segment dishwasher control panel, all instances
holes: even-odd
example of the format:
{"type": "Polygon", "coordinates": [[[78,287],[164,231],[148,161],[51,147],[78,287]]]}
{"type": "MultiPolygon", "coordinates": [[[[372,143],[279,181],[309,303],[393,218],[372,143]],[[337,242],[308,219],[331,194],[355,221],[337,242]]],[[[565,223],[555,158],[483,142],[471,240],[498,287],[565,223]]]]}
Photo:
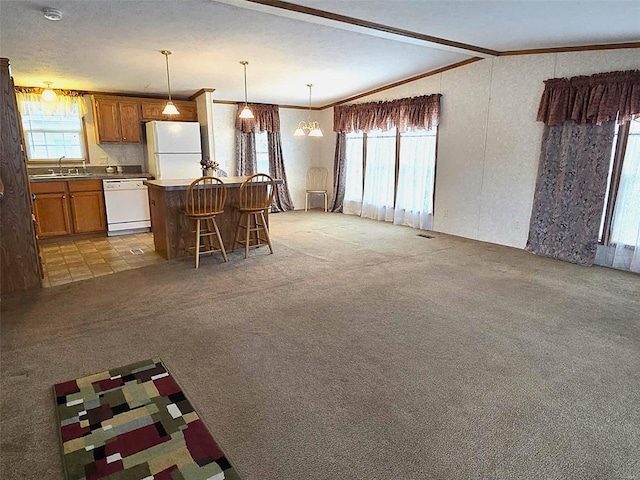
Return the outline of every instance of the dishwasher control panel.
{"type": "Polygon", "coordinates": [[[111,190],[134,189],[144,189],[148,188],[143,184],[146,179],[122,179],[118,180],[103,180],[103,186],[105,190],[111,190]]]}

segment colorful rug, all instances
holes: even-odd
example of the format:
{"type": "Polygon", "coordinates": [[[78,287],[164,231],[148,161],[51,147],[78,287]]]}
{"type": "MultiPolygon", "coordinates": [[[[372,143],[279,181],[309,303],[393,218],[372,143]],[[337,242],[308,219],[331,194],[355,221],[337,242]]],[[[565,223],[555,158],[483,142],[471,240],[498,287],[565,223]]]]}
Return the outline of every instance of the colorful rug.
{"type": "Polygon", "coordinates": [[[94,480],[98,479],[121,480],[239,480],[238,476],[171,375],[159,359],[153,359],[54,385],[64,465],[67,480],[94,480]]]}

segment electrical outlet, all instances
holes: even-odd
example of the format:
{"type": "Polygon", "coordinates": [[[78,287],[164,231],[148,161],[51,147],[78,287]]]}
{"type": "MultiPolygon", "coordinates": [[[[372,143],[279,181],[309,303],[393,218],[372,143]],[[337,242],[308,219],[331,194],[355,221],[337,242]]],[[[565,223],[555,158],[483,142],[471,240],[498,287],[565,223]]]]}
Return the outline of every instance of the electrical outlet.
{"type": "Polygon", "coordinates": [[[449,214],[449,210],[445,208],[443,211],[443,218],[448,218],[449,214]]]}
{"type": "Polygon", "coordinates": [[[108,156],[99,156],[100,164],[104,165],[108,164],[108,156]]]}

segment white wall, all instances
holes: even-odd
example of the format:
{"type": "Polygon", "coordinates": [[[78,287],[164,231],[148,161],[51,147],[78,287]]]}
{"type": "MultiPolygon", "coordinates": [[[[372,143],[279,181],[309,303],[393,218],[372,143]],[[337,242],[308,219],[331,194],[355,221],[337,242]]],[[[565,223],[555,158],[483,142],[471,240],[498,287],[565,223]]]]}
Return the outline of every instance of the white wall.
{"type": "MultiPolygon", "coordinates": [[[[280,116],[283,155],[288,184],[292,200],[296,209],[304,209],[306,173],[307,169],[313,166],[326,166],[331,174],[333,170],[333,155],[335,144],[335,135],[332,131],[333,119],[333,113],[331,109],[312,113],[312,119],[319,122],[325,136],[320,138],[300,137],[294,137],[293,132],[300,120],[307,120],[308,114],[307,110],[281,108],[279,112],[280,116]]],[[[219,104],[213,103],[213,112],[215,152],[215,159],[230,176],[235,174],[235,118],[237,110],[236,105],[219,104]]],[[[316,198],[314,205],[320,206],[321,202],[316,198]]],[[[332,192],[332,183],[330,179],[328,187],[332,192]]]]}
{"type": "MultiPolygon", "coordinates": [[[[640,68],[640,49],[613,50],[497,57],[476,62],[360,99],[358,103],[442,93],[442,116],[439,131],[434,220],[434,230],[479,240],[522,248],[526,242],[537,171],[543,125],[535,120],[545,79],[640,68]]],[[[333,152],[323,151],[323,164],[332,163],[333,152]]]]}

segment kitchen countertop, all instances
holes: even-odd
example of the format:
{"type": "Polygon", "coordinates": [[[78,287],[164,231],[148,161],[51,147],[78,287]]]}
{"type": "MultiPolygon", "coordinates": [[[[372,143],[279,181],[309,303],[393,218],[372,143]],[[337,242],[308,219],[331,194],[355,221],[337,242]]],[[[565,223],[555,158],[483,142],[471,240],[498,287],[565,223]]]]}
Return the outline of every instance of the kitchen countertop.
{"type": "MultiPolygon", "coordinates": [[[[179,190],[186,190],[191,183],[196,179],[191,178],[189,179],[179,179],[157,180],[148,180],[144,182],[147,186],[160,188],[166,191],[179,190]]],[[[235,176],[231,177],[220,177],[220,180],[228,187],[240,187],[241,185],[248,177],[244,176],[235,176]]],[[[285,183],[280,179],[274,179],[275,183],[278,185],[285,183]]]]}
{"type": "Polygon", "coordinates": [[[29,175],[29,182],[69,181],[82,180],[91,180],[117,179],[140,178],[145,178],[149,179],[153,177],[150,173],[117,173],[109,174],[105,173],[72,175],[63,175],[61,176],[55,175],[43,177],[39,176],[29,175]]]}

